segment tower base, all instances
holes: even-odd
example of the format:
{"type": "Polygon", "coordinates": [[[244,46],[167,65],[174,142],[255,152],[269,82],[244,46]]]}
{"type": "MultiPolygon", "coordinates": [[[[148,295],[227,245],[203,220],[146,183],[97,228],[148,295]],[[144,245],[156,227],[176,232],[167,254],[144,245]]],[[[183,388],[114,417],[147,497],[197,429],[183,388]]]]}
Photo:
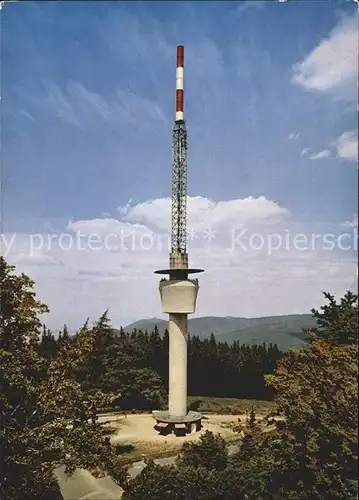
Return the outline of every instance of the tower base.
{"type": "Polygon", "coordinates": [[[159,433],[163,435],[167,435],[171,433],[181,436],[194,432],[198,432],[202,427],[201,420],[202,422],[202,415],[198,412],[193,411],[189,411],[185,416],[179,417],[171,416],[168,411],[153,411],[153,417],[156,421],[155,429],[159,431],[159,433]]]}

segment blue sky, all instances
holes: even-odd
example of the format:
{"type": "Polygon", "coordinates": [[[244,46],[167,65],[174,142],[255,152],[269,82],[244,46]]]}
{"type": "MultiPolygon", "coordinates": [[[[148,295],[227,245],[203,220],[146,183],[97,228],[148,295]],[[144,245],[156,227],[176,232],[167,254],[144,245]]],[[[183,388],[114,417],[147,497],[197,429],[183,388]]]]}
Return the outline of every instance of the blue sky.
{"type": "MultiPolygon", "coordinates": [[[[189,195],[218,203],[262,197],[287,210],[295,224],[340,225],[355,220],[357,209],[356,129],[357,125],[356,38],[356,5],[353,1],[331,2],[223,2],[35,2],[6,4],[1,11],[2,162],[3,166],[2,215],[5,233],[27,234],[49,230],[64,231],[70,221],[118,220],[118,209],[130,200],[133,214],[139,213],[142,203],[166,199],[170,195],[171,138],[174,113],[175,45],[185,45],[185,108],[189,137],[189,195]]],[[[142,314],[158,315],[155,306],[142,314]]],[[[144,215],[129,222],[144,222],[144,215]]],[[[62,264],[67,268],[66,259],[58,257],[62,264]]],[[[134,311],[127,319],[137,319],[134,311]]]]}

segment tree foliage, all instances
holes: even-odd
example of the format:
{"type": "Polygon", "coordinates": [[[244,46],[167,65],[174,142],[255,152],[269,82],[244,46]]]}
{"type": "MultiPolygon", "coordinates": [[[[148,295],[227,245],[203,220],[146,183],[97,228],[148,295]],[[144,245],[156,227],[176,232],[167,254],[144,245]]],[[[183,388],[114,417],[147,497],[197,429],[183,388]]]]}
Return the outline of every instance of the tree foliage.
{"type": "Polygon", "coordinates": [[[332,294],[324,292],[324,296],[329,303],[322,306],[319,311],[315,309],[310,310],[317,323],[316,327],[304,330],[310,342],[318,340],[322,340],[339,345],[349,345],[358,343],[358,332],[359,328],[358,321],[358,295],[348,291],[341,299],[338,303],[332,294]]]}
{"type": "Polygon", "coordinates": [[[321,341],[313,342],[310,350],[293,350],[279,363],[276,373],[266,378],[278,395],[276,400],[278,409],[286,419],[279,427],[280,440],[269,443],[268,449],[277,462],[276,475],[281,470],[280,477],[290,476],[293,490],[297,488],[304,492],[296,498],[331,499],[352,498],[356,487],[358,450],[357,417],[358,394],[357,389],[357,347],[348,345],[339,346],[321,341]]]}
{"type": "Polygon", "coordinates": [[[84,393],[79,382],[75,378],[74,373],[92,354],[96,330],[84,326],[78,333],[74,342],[64,339],[54,356],[44,357],[39,349],[40,315],[48,311],[47,307],[36,299],[32,280],[23,274],[17,276],[14,272],[14,267],[9,265],[0,257],[1,308],[0,314],[0,472],[1,499],[42,498],[49,487],[54,494],[59,495],[54,476],[54,468],[63,464],[69,474],[77,467],[92,468],[99,467],[110,471],[118,482],[122,480],[122,472],[117,466],[117,458],[96,417],[96,408],[108,404],[107,397],[100,393],[91,395],[84,393]]]}
{"type": "Polygon", "coordinates": [[[13,268],[0,258],[1,309],[0,314],[0,474],[1,499],[42,498],[61,499],[54,473],[55,468],[63,464],[70,475],[78,467],[106,470],[125,489],[124,500],[148,499],[251,500],[357,500],[357,473],[358,451],[357,420],[358,392],[357,383],[358,297],[348,291],[339,303],[329,294],[324,294],[329,303],[313,313],[318,325],[307,331],[309,342],[306,348],[290,350],[284,357],[275,346],[243,346],[218,342],[213,337],[201,341],[194,336],[189,343],[189,369],[194,393],[201,389],[202,395],[243,396],[274,395],[281,419],[270,432],[263,432],[252,410],[238,453],[229,460],[224,440],[207,431],[198,442],[185,443],[174,466],[163,467],[150,463],[135,479],[128,481],[124,470],[119,467],[116,454],[97,419],[97,410],[116,402],[124,408],[151,408],[161,406],[168,382],[168,331],[162,338],[156,328],[153,332],[114,332],[105,312],[92,328],[87,322],[72,338],[65,325],[57,338],[39,321],[48,308],[36,299],[33,281],[23,274],[16,275],[13,268]]]}
{"type": "Polygon", "coordinates": [[[125,496],[126,500],[168,498],[195,498],[199,500],[230,500],[234,499],[247,500],[357,500],[358,481],[357,477],[358,455],[357,410],[358,405],[357,368],[357,347],[352,330],[357,312],[357,301],[352,294],[347,294],[338,306],[331,300],[329,308],[323,308],[318,319],[317,340],[313,337],[308,348],[291,350],[279,361],[275,373],[265,378],[276,395],[276,403],[281,419],[269,433],[260,428],[253,415],[248,424],[238,453],[227,461],[223,468],[216,466],[218,453],[215,436],[207,434],[205,447],[200,443],[186,444],[177,462],[177,466],[164,469],[154,465],[129,483],[125,496]],[[156,486],[165,484],[162,489],[156,486]]]}
{"type": "Polygon", "coordinates": [[[203,467],[209,469],[222,470],[226,468],[228,458],[225,440],[220,435],[216,435],[209,431],[206,431],[200,438],[198,442],[186,442],[184,443],[180,454],[177,460],[178,467],[203,467]]]}
{"type": "MultiPolygon", "coordinates": [[[[134,409],[148,410],[157,409],[165,404],[168,387],[168,331],[162,337],[155,328],[153,332],[135,330],[130,333],[115,329],[110,326],[106,313],[96,324],[96,340],[91,357],[78,373],[78,379],[86,390],[100,389],[105,392],[112,392],[117,395],[116,404],[124,409],[134,409]]],[[[250,399],[269,400],[273,398],[273,390],[266,385],[264,376],[273,372],[278,361],[284,354],[274,345],[240,345],[238,341],[232,344],[217,342],[213,337],[211,342],[207,339],[201,340],[197,337],[190,337],[188,344],[188,395],[250,399]],[[233,385],[233,379],[238,382],[233,385]]],[[[53,333],[44,327],[40,344],[41,354],[51,358],[63,341],[63,331],[57,340],[53,333]]],[[[75,339],[69,336],[70,341],[75,339]]]]}
{"type": "Polygon", "coordinates": [[[180,468],[173,466],[160,466],[151,461],[139,475],[130,482],[123,495],[123,500],[155,500],[178,500],[201,499],[210,500],[216,498],[215,493],[218,484],[218,475],[217,471],[211,471],[203,467],[198,467],[194,468],[185,466],[180,468]]]}

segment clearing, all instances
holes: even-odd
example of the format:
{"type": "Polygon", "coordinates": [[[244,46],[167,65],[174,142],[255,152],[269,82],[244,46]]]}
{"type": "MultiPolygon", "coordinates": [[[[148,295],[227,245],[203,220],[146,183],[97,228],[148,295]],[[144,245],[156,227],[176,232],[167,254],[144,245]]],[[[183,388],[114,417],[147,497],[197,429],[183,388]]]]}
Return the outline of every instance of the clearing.
{"type": "MultiPolygon", "coordinates": [[[[173,457],[177,455],[185,441],[198,440],[203,433],[208,430],[216,434],[220,434],[229,444],[239,441],[241,435],[232,429],[240,423],[245,424],[248,414],[247,412],[240,415],[216,414],[204,414],[201,431],[183,436],[168,435],[163,437],[154,429],[155,421],[152,414],[128,414],[110,413],[99,416],[99,421],[110,430],[112,443],[116,446],[124,464],[132,464],[128,472],[132,478],[140,473],[145,465],[143,461],[144,458],[157,458],[156,462],[163,464],[173,462],[173,457]]],[[[74,475],[69,478],[64,475],[62,466],[56,473],[64,500],[86,500],[120,499],[123,490],[113,482],[109,476],[95,477],[87,470],[77,469],[74,475]]],[[[268,408],[265,404],[261,411],[257,411],[257,420],[263,420],[268,413],[268,408]]]]}

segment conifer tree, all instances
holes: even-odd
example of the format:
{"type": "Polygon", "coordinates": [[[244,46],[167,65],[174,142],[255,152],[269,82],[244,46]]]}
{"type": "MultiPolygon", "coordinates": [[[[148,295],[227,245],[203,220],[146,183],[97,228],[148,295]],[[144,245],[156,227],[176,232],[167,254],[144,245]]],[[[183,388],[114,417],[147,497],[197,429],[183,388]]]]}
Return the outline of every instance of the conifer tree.
{"type": "Polygon", "coordinates": [[[322,306],[319,311],[315,309],[311,310],[313,316],[317,322],[317,326],[309,329],[304,329],[304,333],[306,334],[309,341],[313,342],[317,340],[324,340],[337,345],[343,345],[357,344],[359,327],[358,316],[358,295],[348,290],[338,303],[332,294],[326,293],[323,294],[329,303],[322,306]]]}

